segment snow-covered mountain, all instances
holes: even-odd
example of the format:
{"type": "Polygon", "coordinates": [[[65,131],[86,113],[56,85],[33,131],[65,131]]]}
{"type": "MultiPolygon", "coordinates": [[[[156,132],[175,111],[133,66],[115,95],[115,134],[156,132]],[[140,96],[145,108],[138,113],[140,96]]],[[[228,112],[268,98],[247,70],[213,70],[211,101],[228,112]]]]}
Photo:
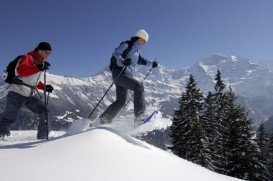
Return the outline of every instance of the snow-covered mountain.
{"type": "MultiPolygon", "coordinates": [[[[227,85],[232,87],[238,95],[238,100],[247,110],[254,121],[256,126],[261,122],[266,120],[272,116],[273,104],[273,73],[269,67],[260,65],[258,61],[251,60],[235,56],[225,56],[217,54],[210,57],[202,59],[189,68],[170,69],[162,66],[153,70],[152,73],[145,82],[145,89],[148,112],[158,108],[163,112],[165,117],[171,117],[173,114],[173,109],[178,106],[177,100],[181,95],[188,80],[189,75],[192,73],[199,86],[205,93],[210,90],[213,90],[214,84],[214,78],[218,68],[222,73],[222,78],[227,85]]],[[[50,109],[50,116],[53,121],[53,127],[55,129],[66,126],[67,121],[72,121],[76,119],[85,118],[88,116],[92,109],[110,85],[112,81],[110,72],[106,69],[91,77],[85,78],[78,78],[68,77],[51,74],[48,75],[48,81],[55,88],[54,93],[50,95],[49,105],[50,109]]],[[[113,87],[95,113],[93,117],[97,117],[109,104],[115,100],[115,88],[113,87]]],[[[0,112],[4,107],[4,99],[7,92],[7,86],[1,78],[0,85],[0,112]]],[[[167,139],[165,130],[163,135],[161,130],[151,133],[147,133],[146,138],[148,141],[155,138],[167,139]]],[[[32,126],[28,124],[31,114],[28,110],[23,110],[20,117],[23,122],[23,127],[28,128],[32,126]]],[[[141,81],[145,74],[149,71],[148,67],[139,66],[136,77],[141,81]]],[[[121,111],[120,116],[128,115],[133,115],[133,105],[132,101],[127,108],[121,111]]],[[[34,124],[36,120],[32,118],[34,124]]]]}
{"type": "Polygon", "coordinates": [[[259,123],[268,119],[272,116],[273,86],[273,73],[271,67],[267,67],[260,65],[258,61],[251,60],[244,58],[233,56],[228,57],[224,56],[218,54],[208,58],[203,59],[190,68],[189,73],[193,74],[202,90],[208,90],[213,88],[213,79],[217,70],[220,69],[224,82],[229,86],[231,86],[238,96],[238,100],[246,109],[249,113],[249,116],[253,119],[256,128],[259,123]]]}
{"type": "MultiPolygon", "coordinates": [[[[240,179],[238,179],[218,174],[202,167],[177,157],[171,154],[132,137],[123,134],[110,127],[103,126],[83,133],[70,136],[62,136],[49,141],[30,142],[17,144],[9,142],[0,142],[0,159],[1,181],[12,181],[16,180],[25,181],[35,180],[44,181],[73,181],[77,180],[84,181],[117,181],[142,181],[146,180],[157,181],[179,181],[183,180],[192,181],[235,181],[240,179]]],[[[35,136],[35,132],[27,131],[22,133],[11,133],[19,138],[35,136]]]]}

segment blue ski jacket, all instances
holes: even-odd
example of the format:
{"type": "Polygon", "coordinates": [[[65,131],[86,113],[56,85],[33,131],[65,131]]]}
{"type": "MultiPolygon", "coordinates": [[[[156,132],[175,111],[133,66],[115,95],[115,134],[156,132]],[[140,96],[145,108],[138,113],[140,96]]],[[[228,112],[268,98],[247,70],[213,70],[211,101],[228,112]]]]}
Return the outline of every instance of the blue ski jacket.
{"type": "MultiPolygon", "coordinates": [[[[135,71],[135,67],[138,65],[143,65],[152,66],[152,61],[150,61],[141,56],[139,50],[142,46],[137,40],[133,45],[131,49],[126,56],[126,58],[130,58],[131,60],[131,65],[127,66],[125,73],[126,74],[133,76],[135,71]]],[[[119,47],[115,49],[115,50],[112,55],[112,56],[116,58],[117,62],[117,66],[122,67],[124,66],[123,61],[124,63],[124,60],[122,56],[122,53],[126,50],[129,45],[125,42],[122,42],[119,47]]]]}

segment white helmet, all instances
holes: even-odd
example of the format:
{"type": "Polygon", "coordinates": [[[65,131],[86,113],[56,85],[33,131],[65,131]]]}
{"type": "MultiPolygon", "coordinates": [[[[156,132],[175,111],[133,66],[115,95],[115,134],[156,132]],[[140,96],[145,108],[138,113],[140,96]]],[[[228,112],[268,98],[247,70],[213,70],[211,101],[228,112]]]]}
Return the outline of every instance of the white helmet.
{"type": "Polygon", "coordinates": [[[143,39],[147,41],[145,42],[148,42],[149,36],[147,32],[143,29],[139,30],[135,35],[135,36],[143,39]]]}

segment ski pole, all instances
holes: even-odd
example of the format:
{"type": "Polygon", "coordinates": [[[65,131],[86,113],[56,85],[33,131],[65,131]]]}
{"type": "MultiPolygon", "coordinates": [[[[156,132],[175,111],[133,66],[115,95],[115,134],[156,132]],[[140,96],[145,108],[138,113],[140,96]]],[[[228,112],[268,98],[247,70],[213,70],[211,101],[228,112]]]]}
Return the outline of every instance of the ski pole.
{"type": "Polygon", "coordinates": [[[48,92],[47,97],[47,101],[46,103],[48,106],[50,92],[48,92]]]}
{"type": "MultiPolygon", "coordinates": [[[[153,68],[151,68],[141,82],[142,85],[143,83],[150,74],[153,68]]],[[[133,93],[124,106],[125,108],[127,106],[133,97],[134,95],[134,93],[133,93]]]]}
{"type": "Polygon", "coordinates": [[[124,66],[116,78],[109,87],[102,97],[93,109],[88,117],[89,119],[99,105],[109,91],[114,84],[119,78],[121,74],[125,71],[126,67],[127,66],[124,66]]]}
{"type": "Polygon", "coordinates": [[[46,125],[47,136],[47,140],[49,140],[48,133],[49,135],[49,128],[48,130],[49,124],[48,117],[47,102],[46,87],[46,70],[44,70],[44,86],[45,84],[44,91],[44,100],[45,112],[45,116],[47,127],[46,125]]]}

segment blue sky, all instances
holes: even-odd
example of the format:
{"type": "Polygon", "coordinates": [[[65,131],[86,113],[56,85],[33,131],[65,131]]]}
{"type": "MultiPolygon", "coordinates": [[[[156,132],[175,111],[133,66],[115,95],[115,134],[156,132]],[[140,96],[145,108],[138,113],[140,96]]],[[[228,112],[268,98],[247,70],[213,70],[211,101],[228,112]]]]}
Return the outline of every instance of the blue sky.
{"type": "Polygon", "coordinates": [[[24,54],[33,49],[41,41],[47,41],[51,43],[53,48],[53,55],[48,59],[52,65],[51,72],[61,75],[69,75],[77,77],[85,77],[90,76],[98,72],[108,65],[111,54],[121,41],[127,40],[143,27],[150,35],[150,40],[141,51],[143,56],[152,60],[156,58],[163,66],[171,68],[179,68],[191,66],[198,60],[216,53],[227,55],[237,55],[248,58],[263,60],[273,60],[273,1],[269,0],[151,0],[71,0],[64,1],[48,0],[9,0],[2,0],[0,4],[0,70],[4,70],[8,62],[20,54],[24,54]]]}

